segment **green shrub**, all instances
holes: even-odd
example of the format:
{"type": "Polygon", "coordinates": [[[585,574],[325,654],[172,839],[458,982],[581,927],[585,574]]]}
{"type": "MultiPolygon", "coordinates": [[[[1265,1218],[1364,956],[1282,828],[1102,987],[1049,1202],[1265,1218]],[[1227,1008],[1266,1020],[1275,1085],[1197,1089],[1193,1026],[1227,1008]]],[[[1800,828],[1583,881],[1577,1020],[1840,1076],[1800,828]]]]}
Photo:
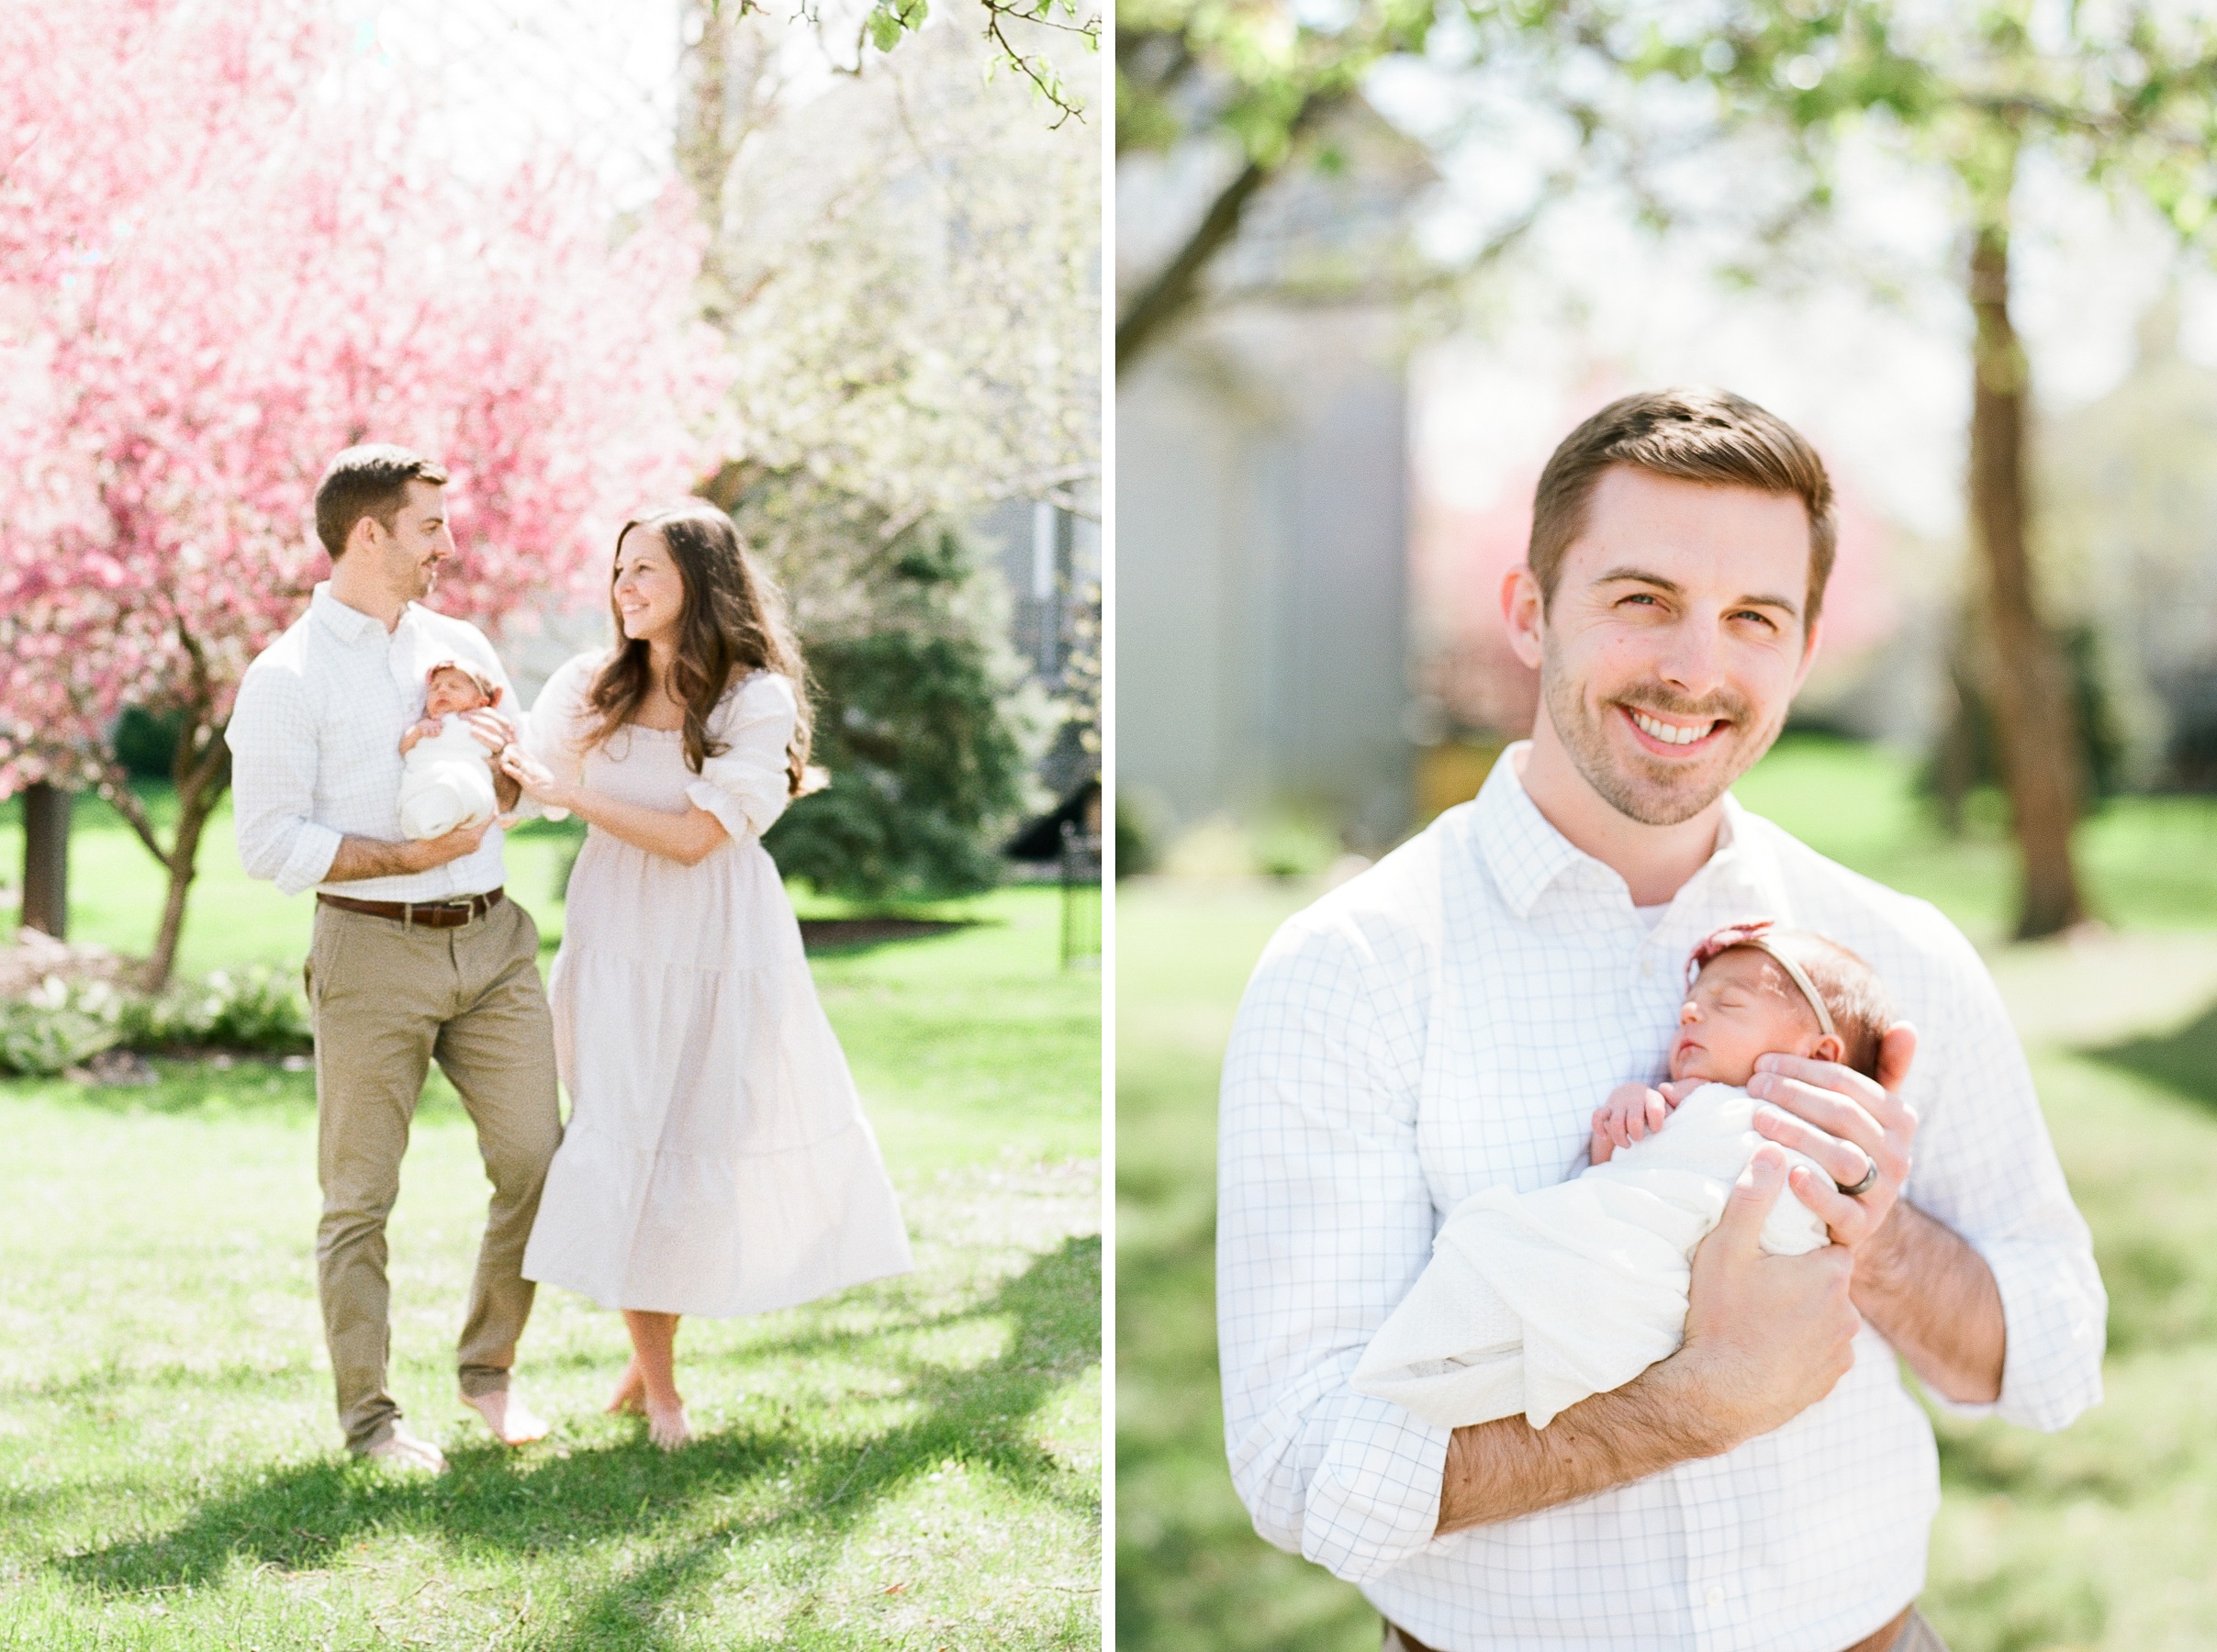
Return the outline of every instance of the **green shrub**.
{"type": "Polygon", "coordinates": [[[809,662],[821,688],[815,757],[832,775],[828,788],[796,802],[764,839],[784,875],[807,877],[822,891],[868,899],[972,894],[994,887],[1002,874],[998,846],[1019,812],[1025,772],[1023,753],[1001,705],[1002,689],[985,651],[969,641],[891,632],[816,646],[809,662]]]}
{"type": "Polygon", "coordinates": [[[38,1077],[55,1075],[125,1041],[125,998],[113,988],[100,981],[66,981],[50,977],[20,999],[0,1000],[0,1072],[38,1077]]]}
{"type": "Polygon", "coordinates": [[[1118,787],[1114,806],[1115,873],[1118,878],[1156,871],[1161,861],[1158,812],[1127,787],[1118,787]]]}
{"type": "Polygon", "coordinates": [[[814,689],[814,764],[830,772],[828,787],[796,802],[763,840],[785,876],[805,878],[822,893],[874,901],[969,895],[994,887],[1004,872],[999,850],[1032,800],[1026,742],[1044,732],[1052,709],[1044,686],[1028,682],[1008,642],[1008,590],[978,548],[940,519],[895,519],[883,506],[801,470],[754,469],[736,478],[728,504],[740,534],[773,567],[785,589],[814,689]]]}
{"type": "Polygon", "coordinates": [[[260,966],[234,975],[221,970],[210,974],[203,983],[175,988],[148,1007],[144,1025],[131,1028],[130,1047],[140,1049],[177,1046],[206,1047],[273,1054],[297,1053],[313,1046],[307,1007],[292,986],[289,975],[260,966]]]}
{"type": "Polygon", "coordinates": [[[181,1048],[207,1048],[265,1054],[299,1054],[313,1047],[307,1009],[286,973],[258,967],[235,974],[218,970],[199,983],[180,983],[158,998],[127,992],[101,981],[49,979],[20,999],[0,999],[0,1073],[43,1077],[58,1074],[117,1045],[142,1052],[181,1048]]]}
{"type": "Polygon", "coordinates": [[[1326,871],[1342,851],[1339,843],[1328,829],[1313,819],[1294,814],[1280,814],[1256,829],[1252,835],[1252,852],[1257,872],[1282,880],[1312,876],[1326,871]]]}

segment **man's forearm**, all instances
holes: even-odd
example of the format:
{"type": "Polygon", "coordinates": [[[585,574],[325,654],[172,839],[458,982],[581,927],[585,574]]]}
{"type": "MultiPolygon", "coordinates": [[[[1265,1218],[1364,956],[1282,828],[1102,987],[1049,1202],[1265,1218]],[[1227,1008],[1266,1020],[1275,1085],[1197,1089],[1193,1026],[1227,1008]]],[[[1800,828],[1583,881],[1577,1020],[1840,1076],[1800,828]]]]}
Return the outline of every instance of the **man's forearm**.
{"type": "Polygon", "coordinates": [[[386,876],[405,876],[426,870],[420,845],[413,842],[397,843],[349,836],[344,838],[321,882],[343,882],[386,876]]]}
{"type": "Polygon", "coordinates": [[[2007,1333],[1998,1285],[1983,1257],[1955,1232],[1899,1200],[1883,1225],[1857,1249],[1851,1293],[1856,1308],[1898,1350],[1924,1382],[1958,1403],[1989,1403],[2000,1396],[2007,1333]]]}
{"type": "Polygon", "coordinates": [[[1569,1406],[1540,1431],[1518,1415],[1454,1430],[1444,1467],[1438,1532],[1442,1534],[1526,1515],[1620,1486],[1687,1460],[1720,1454],[1733,1442],[1717,1437],[1710,1410],[1693,1390],[1685,1365],[1677,1356],[1658,1363],[1626,1385],[1569,1406]]]}

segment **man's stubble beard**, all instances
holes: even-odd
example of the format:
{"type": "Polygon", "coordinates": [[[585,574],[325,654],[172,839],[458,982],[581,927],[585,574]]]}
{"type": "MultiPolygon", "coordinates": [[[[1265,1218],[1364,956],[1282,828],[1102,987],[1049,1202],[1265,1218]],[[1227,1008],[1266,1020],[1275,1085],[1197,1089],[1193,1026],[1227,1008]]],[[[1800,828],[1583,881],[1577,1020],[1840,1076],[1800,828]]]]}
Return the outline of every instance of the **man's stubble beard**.
{"type": "MultiPolygon", "coordinates": [[[[1617,811],[1643,825],[1677,826],[1706,810],[1771,747],[1784,723],[1783,711],[1767,730],[1752,729],[1746,701],[1734,694],[1715,697],[1708,703],[1689,700],[1656,684],[1643,685],[1633,700],[1646,709],[1687,717],[1723,718],[1731,723],[1714,768],[1657,775],[1647,783],[1623,771],[1599,721],[1590,716],[1579,684],[1569,680],[1551,634],[1542,626],[1541,694],[1544,709],[1562,746],[1587,784],[1617,811]]],[[[1603,720],[1614,713],[1605,706],[1599,715],[1603,720]]]]}

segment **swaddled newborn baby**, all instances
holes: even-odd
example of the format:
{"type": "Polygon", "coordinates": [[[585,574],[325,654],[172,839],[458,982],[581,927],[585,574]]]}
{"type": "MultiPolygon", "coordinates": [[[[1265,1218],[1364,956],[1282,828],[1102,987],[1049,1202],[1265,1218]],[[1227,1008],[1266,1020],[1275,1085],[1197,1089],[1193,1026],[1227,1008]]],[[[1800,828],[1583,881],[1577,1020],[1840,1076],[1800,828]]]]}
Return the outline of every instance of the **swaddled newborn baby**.
{"type": "MultiPolygon", "coordinates": [[[[1619,1387],[1682,1343],[1693,1250],[1720,1220],[1730,1192],[1763,1138],[1752,1127],[1755,1102],[1743,1088],[1765,1052],[1836,1061],[1872,1076],[1891,1015],[1876,976],[1856,954],[1822,936],[1755,921],[1717,931],[1688,959],[1689,988],[1663,1086],[1621,1085],[1594,1114],[1590,1167],[1570,1181],[1526,1193],[1489,1187],[1459,1204],[1435,1238],[1433,1261],[1374,1337],[1351,1379],[1355,1391],[1391,1400],[1439,1426],[1459,1426],[1521,1413],[1537,1428],[1579,1400],[1619,1387]]],[[[1802,1254],[1827,1243],[1825,1227],[1786,1187],[1765,1222],[1760,1243],[1770,1254],[1802,1254]]],[[[1824,1174],[1806,1157],[1787,1151],[1786,1159],[1824,1174]]]]}
{"type": "Polygon", "coordinates": [[[405,837],[417,841],[439,837],[457,828],[491,820],[498,809],[488,747],[473,734],[464,712],[498,704],[502,689],[476,668],[450,660],[434,664],[426,674],[426,700],[422,718],[404,733],[399,745],[406,762],[398,797],[399,821],[405,837]]]}

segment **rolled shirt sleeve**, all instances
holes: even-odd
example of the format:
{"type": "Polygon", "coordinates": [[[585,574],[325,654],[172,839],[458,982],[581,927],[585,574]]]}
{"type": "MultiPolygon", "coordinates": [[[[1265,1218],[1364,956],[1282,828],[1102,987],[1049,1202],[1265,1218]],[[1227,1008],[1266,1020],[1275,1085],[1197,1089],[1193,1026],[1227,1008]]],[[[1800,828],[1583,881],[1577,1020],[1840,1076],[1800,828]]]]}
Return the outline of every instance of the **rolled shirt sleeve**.
{"type": "Polygon", "coordinates": [[[232,754],[235,831],[242,865],[251,876],[270,881],[288,896],[305,892],[322,881],[341,848],[344,834],[312,819],[319,746],[306,683],[297,672],[274,666],[247,672],[225,735],[232,754]]]}
{"type": "Polygon", "coordinates": [[[765,671],[756,673],[727,693],[710,720],[709,733],[724,751],[705,760],[700,777],[686,786],[688,800],[715,817],[734,840],[766,832],[782,814],[790,798],[787,752],[799,717],[793,685],[781,675],[765,671]]]}
{"type": "Polygon", "coordinates": [[[2049,1432],[2061,1429],[2100,1399],[2107,1306],[2086,1222],[2075,1207],[2040,1110],[2029,1066],[1991,977],[1965,942],[1958,942],[1963,954],[1955,967],[1944,1063],[1920,1088],[1926,1116],[1920,1120],[1904,1198],[1964,1237],[1988,1265],[1999,1291],[2006,1332],[2003,1379],[1997,1402],[1965,1406],[1927,1390],[1935,1406],[1957,1416],[1996,1415],[2012,1423],[2049,1432]]]}
{"type": "Polygon", "coordinates": [[[1366,938],[1351,926],[1335,927],[1302,917],[1286,925],[1266,953],[1245,995],[1226,1056],[1220,1120],[1218,1309],[1227,1447],[1233,1479],[1260,1536],[1356,1583],[1376,1579],[1433,1543],[1450,1430],[1424,1423],[1396,1404],[1352,1392],[1348,1379],[1381,1323],[1428,1262],[1435,1216],[1416,1140],[1416,1058],[1382,1021],[1365,970],[1366,938]]]}

